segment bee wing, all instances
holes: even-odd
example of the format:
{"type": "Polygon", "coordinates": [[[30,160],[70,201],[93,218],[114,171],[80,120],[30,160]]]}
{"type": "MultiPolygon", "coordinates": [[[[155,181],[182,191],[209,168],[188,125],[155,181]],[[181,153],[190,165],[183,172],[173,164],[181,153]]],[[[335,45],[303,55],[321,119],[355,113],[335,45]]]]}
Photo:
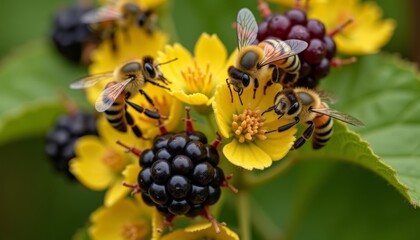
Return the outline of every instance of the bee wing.
{"type": "Polygon", "coordinates": [[[308,47],[308,43],[304,41],[295,39],[290,39],[292,40],[280,41],[282,40],[275,41],[271,41],[265,45],[264,50],[264,57],[261,62],[259,66],[263,66],[279,60],[287,58],[295,55],[298,54],[303,51],[308,47]],[[286,49],[285,50],[284,43],[288,45],[291,49],[286,49]]]}
{"type": "Polygon", "coordinates": [[[103,80],[109,79],[113,77],[113,72],[105,72],[107,73],[103,73],[91,75],[83,78],[71,84],[70,83],[70,88],[73,89],[78,89],[87,88],[92,86],[103,80]]]}
{"type": "Polygon", "coordinates": [[[255,18],[250,10],[246,8],[242,8],[238,13],[237,18],[236,28],[237,32],[238,48],[241,49],[242,47],[250,45],[256,40],[258,31],[258,26],[256,21],[255,18]]]}
{"type": "Polygon", "coordinates": [[[82,16],[81,21],[82,23],[91,24],[103,22],[116,20],[122,17],[121,13],[117,9],[115,4],[108,4],[98,8],[90,11],[86,13],[82,16]]]}
{"type": "Polygon", "coordinates": [[[128,84],[133,80],[131,79],[127,79],[120,83],[118,83],[109,87],[104,89],[104,90],[97,99],[96,102],[95,107],[98,112],[103,112],[107,110],[115,101],[120,95],[124,90],[128,84]]]}
{"type": "Polygon", "coordinates": [[[365,126],[361,121],[350,115],[343,113],[337,111],[332,109],[326,108],[322,108],[324,109],[311,109],[312,112],[315,112],[324,115],[326,115],[339,120],[357,127],[365,127],[365,126]]]}
{"type": "Polygon", "coordinates": [[[322,90],[316,90],[316,91],[322,102],[332,103],[336,103],[336,95],[333,93],[328,91],[322,90]]]}

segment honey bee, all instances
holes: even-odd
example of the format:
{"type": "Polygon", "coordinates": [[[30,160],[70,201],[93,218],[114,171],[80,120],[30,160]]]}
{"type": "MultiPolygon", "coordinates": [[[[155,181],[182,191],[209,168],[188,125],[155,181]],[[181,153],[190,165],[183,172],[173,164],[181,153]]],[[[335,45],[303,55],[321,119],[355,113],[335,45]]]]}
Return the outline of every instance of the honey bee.
{"type": "Polygon", "coordinates": [[[291,122],[277,128],[266,133],[277,132],[281,132],[286,131],[300,122],[304,122],[309,125],[303,132],[301,136],[295,141],[291,149],[293,150],[301,147],[313,134],[312,143],[313,149],[318,149],[326,145],[333,133],[333,123],[332,118],[334,118],[357,127],[364,127],[363,123],[357,119],[347,114],[339,112],[328,107],[324,100],[330,97],[324,93],[318,93],[312,90],[304,88],[286,88],[281,91],[275,96],[274,105],[270,107],[265,111],[262,114],[272,111],[274,111],[280,118],[283,117],[292,121],[291,122]]]}
{"type": "Polygon", "coordinates": [[[175,59],[159,64],[150,56],[146,56],[141,59],[134,60],[117,67],[114,71],[87,76],[71,84],[69,88],[76,89],[81,89],[90,87],[104,80],[113,78],[115,80],[108,83],[97,99],[95,107],[98,112],[104,112],[106,118],[111,125],[116,129],[122,132],[127,132],[127,125],[129,125],[137,137],[143,137],[140,129],[136,126],[132,117],[126,110],[128,104],[138,112],[142,113],[151,118],[155,119],[166,118],[155,111],[143,107],[130,101],[130,99],[138,93],[142,94],[151,105],[155,106],[152,100],[142,88],[148,83],[152,84],[158,87],[170,90],[166,85],[169,85],[171,82],[165,78],[159,68],[159,66],[177,60],[175,59]]]}
{"type": "Polygon", "coordinates": [[[235,65],[229,67],[228,72],[229,78],[225,80],[229,88],[232,102],[233,102],[233,95],[230,86],[231,84],[235,92],[237,92],[239,99],[242,105],[241,96],[245,88],[249,86],[252,81],[254,85],[254,99],[256,90],[259,86],[259,79],[270,76],[271,80],[266,83],[265,89],[270,85],[277,82],[282,83],[286,78],[284,74],[281,74],[281,72],[292,74],[295,81],[298,77],[298,72],[300,68],[300,62],[298,56],[295,55],[305,50],[308,45],[305,41],[293,39],[284,41],[277,39],[267,39],[261,42],[257,45],[253,45],[257,38],[258,28],[255,18],[249,9],[244,8],[238,11],[236,28],[238,44],[238,55],[235,65]]]}
{"type": "Polygon", "coordinates": [[[151,34],[152,33],[156,23],[156,17],[153,11],[149,9],[145,10],[140,8],[138,4],[129,2],[122,4],[118,4],[118,1],[113,1],[103,6],[88,12],[82,16],[81,22],[89,25],[92,30],[98,34],[101,39],[111,39],[112,48],[115,52],[117,49],[115,39],[115,34],[118,29],[121,29],[126,34],[126,38],[129,39],[127,31],[130,26],[138,26],[145,29],[147,33],[151,34]]]}

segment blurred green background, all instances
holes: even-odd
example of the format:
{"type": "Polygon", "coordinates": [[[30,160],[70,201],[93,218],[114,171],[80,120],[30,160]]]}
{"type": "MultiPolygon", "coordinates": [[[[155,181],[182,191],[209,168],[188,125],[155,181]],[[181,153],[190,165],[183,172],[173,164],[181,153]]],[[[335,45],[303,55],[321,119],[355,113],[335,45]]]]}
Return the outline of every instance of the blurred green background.
{"type": "MultiPolygon", "coordinates": [[[[253,210],[258,212],[258,206],[277,206],[268,214],[294,239],[420,239],[420,211],[415,209],[395,190],[380,177],[359,167],[348,164],[315,161],[300,163],[285,175],[281,180],[258,189],[256,196],[264,196],[263,192],[268,191],[272,193],[269,198],[256,197],[257,204],[253,210]]],[[[75,183],[70,182],[55,172],[44,156],[44,142],[43,133],[35,132],[26,136],[23,132],[17,140],[10,141],[4,140],[0,141],[0,172],[1,176],[0,191],[0,239],[70,239],[77,229],[84,227],[91,212],[101,205],[103,194],[91,191],[75,183]]],[[[17,55],[33,50],[29,47],[21,47],[36,41],[49,40],[53,15],[59,9],[74,1],[40,0],[42,1],[15,1],[3,2],[0,11],[0,69],[17,55]]],[[[189,0],[175,0],[170,3],[170,8],[179,41],[191,50],[202,32],[217,33],[230,50],[234,50],[236,38],[231,26],[240,7],[248,7],[256,12],[256,1],[230,0],[203,1],[189,0]]],[[[391,41],[383,50],[400,54],[405,58],[415,62],[420,62],[420,49],[417,45],[420,39],[418,11],[420,7],[417,1],[402,0],[397,2],[393,0],[376,1],[383,9],[385,18],[394,18],[397,22],[397,28],[391,41]]],[[[59,86],[65,86],[86,71],[82,68],[68,66],[70,74],[54,73],[59,86]]],[[[234,216],[228,216],[232,205],[227,204],[222,220],[228,222],[235,222],[234,216]]],[[[26,65],[22,64],[17,70],[24,74],[26,65]]],[[[0,77],[0,84],[8,84],[8,79],[0,77]]],[[[55,60],[67,64],[52,53],[55,60]]],[[[26,121],[26,127],[30,132],[31,126],[26,121]]],[[[54,109],[53,114],[58,114],[60,110],[54,109]]],[[[258,231],[254,231],[255,237],[259,236],[258,231]]],[[[0,104],[9,104],[13,108],[13,102],[0,104]]],[[[37,62],[35,56],[31,61],[37,62]]]]}

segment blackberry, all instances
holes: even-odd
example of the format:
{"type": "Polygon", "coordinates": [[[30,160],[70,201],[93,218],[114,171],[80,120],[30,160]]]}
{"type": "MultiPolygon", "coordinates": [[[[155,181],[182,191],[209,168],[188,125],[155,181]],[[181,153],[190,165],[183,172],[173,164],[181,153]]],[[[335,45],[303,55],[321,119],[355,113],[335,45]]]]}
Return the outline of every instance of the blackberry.
{"type": "Polygon", "coordinates": [[[332,37],[339,32],[348,24],[352,21],[351,19],[330,33],[326,33],[325,27],[323,23],[316,19],[308,19],[305,11],[300,9],[299,3],[296,7],[287,11],[283,14],[273,13],[269,10],[268,6],[264,1],[259,0],[259,8],[263,16],[263,20],[259,25],[258,33],[257,37],[258,41],[262,41],[270,37],[274,37],[282,40],[297,39],[305,41],[309,44],[307,49],[302,52],[298,55],[301,65],[298,81],[293,85],[311,88],[315,88],[318,84],[320,80],[328,75],[331,66],[338,66],[354,62],[354,59],[339,61],[335,61],[336,47],[335,41],[332,37]]]}
{"type": "MultiPolygon", "coordinates": [[[[226,182],[230,178],[225,176],[223,170],[217,166],[219,162],[219,157],[217,149],[221,142],[221,138],[218,134],[217,140],[208,145],[207,138],[202,132],[194,131],[189,114],[189,109],[187,109],[186,130],[178,133],[166,133],[166,129],[161,136],[154,138],[153,147],[137,154],[140,158],[139,163],[142,169],[138,175],[137,185],[123,184],[126,186],[134,188],[133,193],[140,193],[145,203],[151,206],[155,206],[160,213],[166,218],[164,227],[171,224],[174,217],[180,215],[191,217],[202,215],[211,221],[218,232],[218,227],[214,219],[207,210],[208,206],[215,204],[220,198],[222,185],[229,187],[234,191],[238,191],[226,182]]],[[[124,147],[128,148],[126,145],[119,143],[124,147]]]]}
{"type": "Polygon", "coordinates": [[[98,135],[96,125],[96,119],[93,114],[80,112],[75,112],[72,114],[66,114],[58,117],[53,127],[49,129],[46,135],[46,141],[45,150],[46,154],[51,161],[57,171],[62,173],[71,179],[75,180],[75,177],[70,173],[68,164],[71,159],[75,157],[75,144],[78,138],[87,135],[98,135]]]}
{"type": "Polygon", "coordinates": [[[88,25],[81,22],[81,19],[84,14],[93,8],[87,6],[75,5],[64,9],[57,13],[53,22],[53,28],[51,36],[54,45],[60,54],[69,60],[78,63],[88,63],[90,59],[85,59],[84,52],[89,44],[94,45],[98,44],[98,39],[88,27],[88,25]]]}

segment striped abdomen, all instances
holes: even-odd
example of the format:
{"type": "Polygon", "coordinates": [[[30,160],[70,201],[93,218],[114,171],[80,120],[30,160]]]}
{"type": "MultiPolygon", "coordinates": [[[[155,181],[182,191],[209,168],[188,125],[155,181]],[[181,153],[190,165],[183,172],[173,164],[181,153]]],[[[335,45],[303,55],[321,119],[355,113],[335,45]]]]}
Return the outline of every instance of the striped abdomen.
{"type": "Polygon", "coordinates": [[[112,127],[121,132],[127,132],[127,125],[125,117],[125,110],[126,106],[124,102],[115,101],[105,112],[104,110],[105,117],[112,127]]]}
{"type": "Polygon", "coordinates": [[[333,133],[333,120],[330,116],[324,115],[320,115],[320,114],[313,120],[315,127],[315,129],[312,138],[312,145],[313,149],[318,149],[326,145],[333,133]]]}

